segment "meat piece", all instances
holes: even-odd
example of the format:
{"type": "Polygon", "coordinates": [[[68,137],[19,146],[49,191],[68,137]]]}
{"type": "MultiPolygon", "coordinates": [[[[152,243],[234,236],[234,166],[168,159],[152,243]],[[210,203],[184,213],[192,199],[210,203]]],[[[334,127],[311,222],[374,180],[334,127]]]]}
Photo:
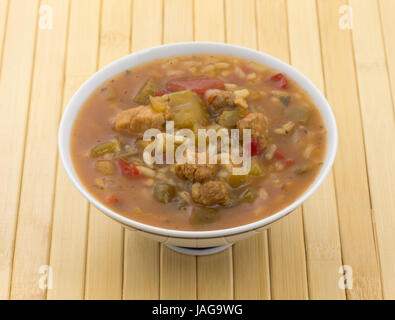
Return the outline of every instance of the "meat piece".
{"type": "Polygon", "coordinates": [[[192,199],[197,203],[205,205],[216,205],[214,204],[226,205],[230,203],[230,199],[229,192],[224,182],[220,181],[211,181],[201,184],[196,182],[192,187],[192,199]]]}
{"type": "Polygon", "coordinates": [[[175,172],[178,177],[182,179],[186,179],[192,182],[202,182],[208,180],[213,179],[215,174],[217,170],[217,164],[209,164],[209,154],[206,155],[206,164],[198,164],[199,157],[199,153],[193,152],[189,156],[195,159],[195,164],[186,163],[184,164],[175,164],[175,172]]]}
{"type": "Polygon", "coordinates": [[[117,118],[115,124],[115,128],[118,130],[127,129],[130,127],[130,123],[132,116],[137,112],[134,110],[138,108],[132,108],[120,112],[119,114],[118,112],[117,118]]]}
{"type": "Polygon", "coordinates": [[[267,120],[262,113],[249,113],[247,116],[237,122],[237,126],[240,131],[240,135],[242,138],[242,129],[251,129],[251,138],[258,138],[260,145],[262,149],[266,148],[268,141],[268,125],[267,120]]]}
{"type": "Polygon", "coordinates": [[[217,166],[214,164],[191,164],[185,163],[187,164],[175,164],[175,173],[179,178],[186,179],[192,182],[202,182],[213,178],[217,170],[217,166]]]}
{"type": "Polygon", "coordinates": [[[231,109],[235,107],[240,107],[246,109],[249,107],[245,99],[231,91],[223,90],[208,90],[206,93],[206,98],[209,103],[209,107],[212,113],[217,113],[225,109],[231,109]]]}
{"type": "Polygon", "coordinates": [[[218,109],[231,108],[235,106],[235,101],[236,97],[233,92],[229,91],[214,90],[216,91],[212,93],[214,97],[210,96],[209,98],[210,104],[213,109],[218,110],[218,109]]]}
{"type": "Polygon", "coordinates": [[[115,124],[115,128],[118,130],[127,129],[134,133],[144,133],[145,130],[153,128],[162,129],[164,125],[165,121],[165,115],[162,113],[156,112],[149,106],[139,106],[139,107],[128,109],[123,111],[118,114],[115,124]]]}

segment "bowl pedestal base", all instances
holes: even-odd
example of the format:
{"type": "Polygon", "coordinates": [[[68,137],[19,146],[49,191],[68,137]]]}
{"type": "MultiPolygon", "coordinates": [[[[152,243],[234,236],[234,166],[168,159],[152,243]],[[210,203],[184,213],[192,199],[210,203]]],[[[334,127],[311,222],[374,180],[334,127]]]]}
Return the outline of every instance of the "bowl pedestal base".
{"type": "Polygon", "coordinates": [[[169,248],[179,253],[190,255],[201,256],[215,254],[225,250],[233,245],[233,243],[224,245],[205,248],[192,248],[177,246],[166,244],[165,245],[169,248]]]}

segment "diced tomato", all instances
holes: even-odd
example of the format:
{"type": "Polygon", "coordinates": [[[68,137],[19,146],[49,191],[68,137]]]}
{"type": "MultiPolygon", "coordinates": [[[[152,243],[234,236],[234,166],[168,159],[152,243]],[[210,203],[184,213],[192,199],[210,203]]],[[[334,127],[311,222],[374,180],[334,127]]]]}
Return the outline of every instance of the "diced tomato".
{"type": "Polygon", "coordinates": [[[251,156],[259,155],[263,152],[262,151],[258,138],[252,138],[251,141],[250,146],[251,144],[251,156]]]}
{"type": "Polygon", "coordinates": [[[193,91],[201,96],[203,96],[205,92],[209,89],[219,89],[224,90],[224,84],[221,80],[214,78],[182,78],[170,80],[167,84],[167,89],[169,92],[173,92],[185,90],[189,90],[193,91]]]}
{"type": "Polygon", "coordinates": [[[167,93],[165,90],[156,90],[156,91],[155,95],[158,96],[162,96],[167,93]]]}
{"type": "Polygon", "coordinates": [[[277,151],[275,151],[274,156],[277,160],[281,160],[285,159],[285,157],[281,152],[277,151]]]}
{"type": "Polygon", "coordinates": [[[139,170],[132,164],[130,162],[130,164],[123,160],[124,159],[119,159],[118,162],[119,166],[121,170],[122,174],[130,178],[132,178],[140,174],[139,170]]]}
{"type": "Polygon", "coordinates": [[[292,166],[295,162],[295,160],[291,158],[285,160],[285,164],[288,166],[292,166]]]}
{"type": "Polygon", "coordinates": [[[270,80],[277,82],[279,82],[279,87],[282,89],[286,89],[288,86],[288,82],[285,76],[281,73],[278,73],[270,77],[270,80]]]}
{"type": "Polygon", "coordinates": [[[122,201],[123,200],[119,197],[114,195],[110,195],[106,200],[107,203],[110,204],[121,203],[122,201]]]}
{"type": "Polygon", "coordinates": [[[278,81],[285,76],[281,73],[278,73],[270,77],[270,80],[274,81],[278,81]]]}
{"type": "Polygon", "coordinates": [[[280,84],[280,88],[282,89],[286,89],[288,86],[288,82],[286,78],[284,76],[282,79],[281,77],[280,84]]]}

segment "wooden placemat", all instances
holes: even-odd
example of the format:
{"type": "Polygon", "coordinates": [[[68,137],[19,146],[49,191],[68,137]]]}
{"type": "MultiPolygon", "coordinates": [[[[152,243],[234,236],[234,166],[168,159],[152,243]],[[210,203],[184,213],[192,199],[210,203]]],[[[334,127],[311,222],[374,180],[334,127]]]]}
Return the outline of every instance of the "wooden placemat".
{"type": "Polygon", "coordinates": [[[0,0],[0,134],[2,153],[0,157],[0,299],[234,299],[363,299],[395,298],[395,131],[394,110],[395,84],[395,0],[69,0],[0,0]],[[290,63],[309,77],[326,95],[335,113],[339,129],[339,148],[334,168],[321,187],[305,204],[266,232],[236,244],[220,254],[202,257],[184,256],[122,227],[90,206],[71,184],[64,172],[57,153],[57,132],[62,110],[79,85],[101,67],[128,53],[163,43],[202,40],[232,43],[264,51],[290,63]],[[346,272],[348,290],[340,288],[343,266],[346,272]]]}

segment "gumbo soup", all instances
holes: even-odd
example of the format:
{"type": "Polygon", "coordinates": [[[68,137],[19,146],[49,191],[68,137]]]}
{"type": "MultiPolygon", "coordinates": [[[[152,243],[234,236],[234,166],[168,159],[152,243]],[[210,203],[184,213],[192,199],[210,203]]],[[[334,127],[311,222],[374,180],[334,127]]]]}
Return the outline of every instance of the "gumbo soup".
{"type": "MultiPolygon", "coordinates": [[[[234,227],[253,222],[269,216],[291,204],[312,184],[322,165],[326,149],[326,130],[320,113],[306,92],[287,76],[258,63],[231,56],[213,55],[194,55],[161,59],[127,70],[104,83],[85,101],[74,123],[71,140],[71,153],[74,166],[80,179],[85,186],[99,201],[119,214],[136,221],[158,227],[181,230],[210,230],[234,227]],[[147,129],[157,129],[163,141],[172,138],[175,146],[185,143],[186,136],[170,136],[165,131],[167,121],[173,121],[175,130],[188,129],[199,138],[199,129],[226,130],[239,129],[240,152],[247,152],[251,157],[251,164],[247,172],[236,174],[234,169],[242,165],[233,162],[227,163],[176,163],[171,164],[147,162],[143,152],[152,142],[142,138],[147,129]],[[249,129],[251,139],[243,142],[242,130],[249,129]]],[[[186,150],[191,158],[197,159],[200,155],[197,142],[195,148],[186,150]]],[[[218,160],[223,151],[218,148],[218,160]]]]}

